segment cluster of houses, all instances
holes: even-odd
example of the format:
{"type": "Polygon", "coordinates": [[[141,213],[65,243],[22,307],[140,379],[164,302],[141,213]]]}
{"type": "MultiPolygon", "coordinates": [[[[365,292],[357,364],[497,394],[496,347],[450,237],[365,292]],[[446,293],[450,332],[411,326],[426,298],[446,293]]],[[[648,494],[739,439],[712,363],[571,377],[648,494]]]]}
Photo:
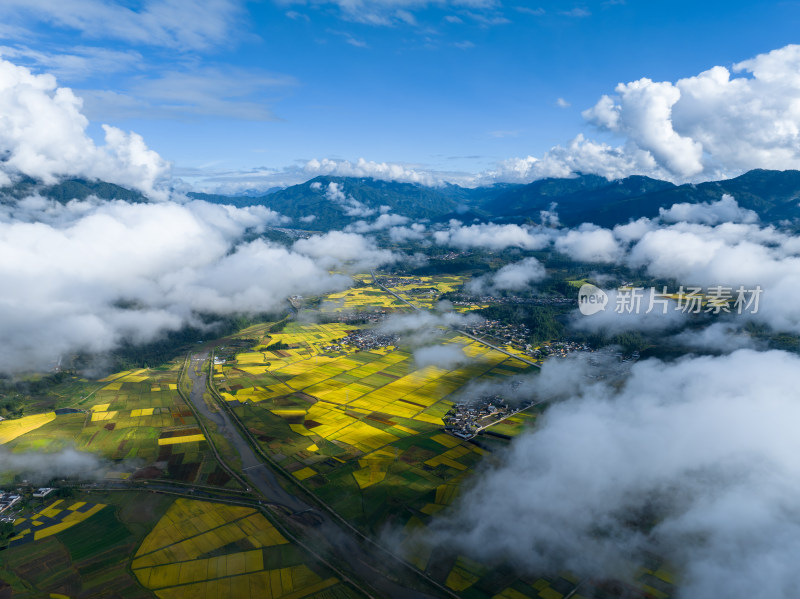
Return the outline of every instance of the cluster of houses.
{"type": "Polygon", "coordinates": [[[524,324],[508,324],[498,320],[485,320],[480,323],[470,327],[470,331],[474,336],[489,335],[507,344],[511,344],[521,348],[525,347],[532,331],[524,324]]]}
{"type": "Polygon", "coordinates": [[[8,492],[0,492],[0,515],[4,514],[23,499],[20,494],[16,494],[8,492]]]}
{"type": "Polygon", "coordinates": [[[375,310],[369,309],[371,310],[345,311],[339,312],[337,316],[338,322],[346,324],[364,324],[362,323],[376,324],[383,321],[392,312],[385,309],[375,310]]]}
{"type": "Polygon", "coordinates": [[[444,418],[445,432],[462,439],[471,439],[488,426],[531,406],[533,401],[525,401],[511,408],[500,395],[485,395],[469,401],[456,402],[444,418]]]}
{"type": "Polygon", "coordinates": [[[588,344],[572,341],[554,341],[556,342],[544,343],[539,347],[525,352],[536,358],[559,357],[566,357],[570,352],[585,351],[589,352],[594,351],[588,344]]]}
{"type": "Polygon", "coordinates": [[[520,305],[551,306],[574,305],[578,301],[574,298],[570,298],[561,296],[543,296],[527,297],[511,296],[497,297],[490,295],[474,296],[466,294],[457,294],[450,297],[454,305],[459,306],[469,306],[475,304],[503,304],[520,305]]]}
{"type": "Polygon", "coordinates": [[[359,329],[351,332],[343,338],[332,341],[331,345],[325,346],[323,349],[327,351],[339,351],[344,344],[361,350],[370,350],[385,347],[396,347],[399,342],[398,335],[382,333],[374,329],[359,329]]]}

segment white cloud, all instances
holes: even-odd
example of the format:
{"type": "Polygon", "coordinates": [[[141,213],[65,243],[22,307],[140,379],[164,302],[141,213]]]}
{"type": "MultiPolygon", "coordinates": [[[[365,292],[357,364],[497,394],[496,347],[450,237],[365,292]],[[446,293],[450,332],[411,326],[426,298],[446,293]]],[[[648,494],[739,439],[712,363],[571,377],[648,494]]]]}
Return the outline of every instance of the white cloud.
{"type": "Polygon", "coordinates": [[[323,175],[350,177],[369,177],[381,180],[388,180],[420,184],[430,186],[438,186],[444,184],[444,179],[434,173],[416,169],[402,164],[370,161],[360,158],[355,162],[343,160],[333,160],[325,158],[320,160],[314,159],[307,162],[302,168],[304,175],[308,177],[323,175]]]}
{"type": "MultiPolygon", "coordinates": [[[[549,234],[555,249],[581,261],[621,264],[634,269],[643,269],[650,276],[672,280],[686,288],[697,287],[705,290],[719,286],[730,289],[730,294],[735,298],[740,287],[746,290],[761,289],[757,312],[754,305],[731,316],[744,323],[750,320],[768,325],[777,331],[800,332],[800,308],[793,298],[800,297],[800,242],[795,235],[772,226],[761,226],[752,211],[742,209],[732,197],[726,195],[719,201],[696,204],[677,204],[661,211],[660,217],[653,219],[642,218],[629,224],[616,226],[611,230],[587,224],[571,230],[542,230],[549,234]]],[[[578,320],[582,325],[601,324],[607,319],[624,322],[627,330],[642,326],[627,315],[617,318],[611,315],[578,320]]],[[[663,322],[665,328],[675,323],[663,322]]]]}
{"type": "Polygon", "coordinates": [[[0,170],[0,184],[7,184],[20,173],[52,184],[63,176],[79,176],[103,180],[137,189],[152,197],[162,199],[167,197],[163,187],[169,174],[169,166],[157,153],[148,149],[141,137],[134,133],[126,133],[114,127],[104,126],[106,144],[98,147],[86,134],[88,121],[81,112],[82,103],[69,88],[58,87],[54,78],[49,75],[34,75],[27,69],[0,59],[0,152],[4,157],[0,170]]]}
{"type": "Polygon", "coordinates": [[[371,222],[361,221],[357,221],[346,228],[346,231],[350,231],[358,233],[364,233],[381,230],[406,224],[411,220],[407,217],[382,211],[383,212],[378,218],[371,222]]]}
{"type": "Polygon", "coordinates": [[[423,368],[429,366],[434,366],[446,370],[451,370],[463,365],[471,361],[470,357],[465,354],[462,345],[452,344],[434,345],[420,348],[414,351],[413,356],[416,368],[423,368]]]}
{"type": "Polygon", "coordinates": [[[425,226],[419,223],[414,223],[407,227],[392,227],[389,231],[389,235],[391,240],[396,243],[402,243],[408,241],[418,241],[424,239],[426,231],[425,226]]]}
{"type": "Polygon", "coordinates": [[[51,368],[59,359],[77,351],[102,352],[114,348],[122,339],[143,343],[196,320],[195,313],[262,312],[282,307],[287,295],[312,293],[344,288],[351,282],[346,277],[332,276],[308,257],[258,240],[242,244],[242,236],[282,222],[281,216],[262,207],[240,209],[201,202],[141,204],[92,200],[62,204],[33,197],[14,205],[5,204],[0,212],[0,252],[6,257],[0,264],[0,275],[7,286],[2,299],[0,361],[3,369],[13,371],[51,368]]]}
{"type": "Polygon", "coordinates": [[[586,139],[583,135],[579,134],[565,146],[554,146],[540,158],[529,156],[522,158],[513,158],[502,161],[494,168],[475,176],[480,185],[500,181],[504,182],[525,183],[548,177],[561,178],[570,177],[578,173],[596,173],[611,179],[619,179],[635,174],[647,174],[656,178],[669,178],[670,174],[658,164],[652,155],[642,149],[613,147],[607,144],[586,139]]]}
{"type": "MultiPolygon", "coordinates": [[[[621,386],[588,382],[579,363],[546,363],[541,374],[570,398],[552,406],[538,422],[536,429],[517,438],[497,465],[485,471],[428,534],[431,541],[478,558],[507,560],[530,572],[570,570],[579,576],[627,577],[644,551],[660,556],[679,572],[681,598],[722,596],[732,599],[762,596],[791,598],[800,580],[793,557],[800,549],[800,522],[793,507],[800,496],[799,439],[793,427],[800,410],[795,390],[800,358],[787,353],[740,350],[727,356],[687,359],[671,364],[645,360],[633,366],[630,378],[621,386]],[[562,367],[558,377],[547,376],[549,370],[562,367]]],[[[541,393],[556,396],[552,388],[541,393]]],[[[528,383],[536,389],[536,378],[528,383]]]]}
{"type": "Polygon", "coordinates": [[[344,193],[342,185],[335,182],[330,182],[326,188],[325,195],[328,200],[342,207],[346,216],[361,217],[366,217],[375,214],[375,210],[366,206],[361,202],[357,200],[351,195],[344,193]]]}
{"type": "Polygon", "coordinates": [[[277,119],[265,101],[264,96],[269,92],[294,86],[297,81],[292,77],[267,73],[259,70],[231,67],[204,66],[190,69],[162,70],[157,77],[138,77],[133,79],[131,84],[118,90],[81,89],[76,91],[85,101],[86,113],[95,119],[120,119],[131,118],[166,119],[216,116],[234,119],[258,121],[269,121],[277,119]]]}
{"type": "Polygon", "coordinates": [[[733,65],[734,74],[745,73],[737,77],[726,67],[716,66],[698,75],[673,82],[656,82],[645,78],[617,86],[615,97],[603,96],[594,107],[583,113],[589,122],[627,138],[626,152],[644,151],[675,180],[707,179],[720,173],[733,174],[755,168],[787,169],[800,167],[800,110],[795,99],[800,90],[800,79],[796,74],[800,65],[800,46],[790,45],[733,65]]]}
{"type": "Polygon", "coordinates": [[[584,224],[576,229],[570,230],[555,240],[555,250],[567,254],[575,260],[586,262],[603,262],[607,263],[617,261],[622,255],[622,250],[612,231],[589,224],[584,224]]]}
{"type": "Polygon", "coordinates": [[[586,316],[576,311],[571,315],[570,324],[576,329],[612,336],[624,332],[653,332],[677,330],[687,325],[689,317],[676,308],[676,301],[658,296],[659,290],[654,294],[652,289],[645,289],[623,295],[615,289],[606,290],[609,299],[606,309],[595,314],[586,316]]]}
{"type": "Polygon", "coordinates": [[[625,136],[637,147],[650,153],[659,164],[663,164],[669,171],[681,177],[691,177],[703,171],[702,157],[703,149],[702,145],[690,137],[681,135],[674,130],[671,110],[681,97],[679,88],[668,82],[654,82],[645,78],[631,83],[618,85],[616,89],[620,101],[617,105],[610,97],[604,96],[595,107],[584,112],[584,117],[594,124],[625,136]]]}
{"type": "Polygon", "coordinates": [[[389,250],[379,248],[373,239],[354,233],[337,231],[332,231],[323,235],[318,235],[296,241],[293,246],[293,250],[299,253],[312,258],[324,268],[347,268],[355,272],[361,272],[397,261],[400,257],[389,250]]]}
{"type": "Polygon", "coordinates": [[[468,291],[477,295],[492,294],[498,291],[520,291],[528,288],[534,283],[540,282],[546,278],[546,268],[536,258],[528,257],[518,262],[507,264],[497,271],[472,280],[467,286],[468,291]]]}
{"type": "Polygon", "coordinates": [[[45,21],[60,27],[79,31],[85,38],[104,39],[117,39],[136,44],[161,46],[179,49],[201,49],[229,42],[229,33],[240,23],[243,8],[240,2],[233,0],[150,0],[136,9],[128,2],[96,0],[74,0],[68,3],[49,0],[5,0],[0,5],[0,15],[5,22],[25,24],[30,21],[45,21]]]}
{"type": "Polygon", "coordinates": [[[561,15],[571,17],[579,18],[583,18],[591,16],[591,12],[583,7],[576,7],[569,10],[560,12],[561,15]]]}
{"type": "Polygon", "coordinates": [[[728,352],[743,348],[753,348],[757,345],[752,338],[730,322],[716,322],[699,330],[687,329],[672,337],[670,341],[692,349],[696,348],[707,351],[728,352]]]}
{"type": "MultiPolygon", "coordinates": [[[[289,5],[301,4],[334,5],[339,9],[341,16],[347,20],[378,26],[387,26],[400,24],[417,25],[413,10],[423,10],[431,6],[473,9],[491,9],[498,6],[498,2],[494,0],[278,0],[280,4],[289,5]]],[[[450,16],[445,18],[451,22],[457,22],[450,16]]],[[[469,16],[482,16],[469,14],[469,16]]]]}
{"type": "Polygon", "coordinates": [[[379,328],[382,332],[401,335],[408,344],[415,346],[423,346],[442,336],[450,328],[464,327],[477,324],[483,321],[482,317],[471,313],[463,314],[451,311],[437,312],[417,311],[412,313],[394,314],[381,323],[379,328]]]}
{"type": "Polygon", "coordinates": [[[685,203],[674,204],[669,209],[659,208],[659,219],[665,223],[687,222],[714,225],[726,222],[757,223],[759,219],[758,214],[751,210],[741,208],[736,200],[730,194],[724,194],[721,199],[715,202],[685,203]]]}
{"type": "Polygon", "coordinates": [[[472,248],[481,248],[497,250],[513,247],[530,250],[542,249],[548,245],[550,240],[549,234],[530,227],[515,225],[480,224],[464,226],[457,221],[451,221],[449,229],[434,232],[433,237],[437,244],[465,249],[472,248]]]}
{"type": "Polygon", "coordinates": [[[107,48],[88,46],[77,46],[70,48],[70,52],[48,52],[30,48],[24,45],[0,47],[0,56],[26,66],[34,64],[42,68],[60,78],[79,80],[105,73],[113,73],[141,68],[144,62],[141,53],[131,50],[115,50],[107,48]]]}

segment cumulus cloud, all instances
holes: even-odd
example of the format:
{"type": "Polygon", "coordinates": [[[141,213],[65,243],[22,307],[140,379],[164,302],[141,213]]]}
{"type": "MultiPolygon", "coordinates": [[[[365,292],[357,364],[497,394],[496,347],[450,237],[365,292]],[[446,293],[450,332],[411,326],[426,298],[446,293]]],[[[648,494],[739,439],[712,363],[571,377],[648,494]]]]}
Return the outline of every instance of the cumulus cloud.
{"type": "Polygon", "coordinates": [[[311,159],[303,165],[302,172],[307,176],[313,177],[322,175],[331,176],[354,177],[368,177],[378,179],[420,184],[428,186],[439,186],[444,183],[444,179],[435,173],[428,171],[397,163],[393,163],[369,161],[361,158],[354,162],[343,160],[324,159],[311,159]]]}
{"type": "Polygon", "coordinates": [[[391,240],[396,243],[402,243],[408,241],[418,241],[424,239],[426,231],[425,226],[419,223],[414,223],[407,227],[399,226],[392,227],[389,231],[389,235],[391,240]]]}
{"type": "Polygon", "coordinates": [[[546,178],[563,178],[575,176],[576,173],[595,173],[610,179],[619,179],[635,174],[646,174],[655,178],[670,179],[670,173],[656,162],[655,158],[649,153],[639,148],[631,147],[614,147],[606,143],[586,139],[583,134],[579,134],[564,146],[555,146],[543,154],[541,158],[532,156],[509,158],[498,163],[496,167],[479,174],[474,178],[477,184],[490,184],[494,182],[528,183],[535,180],[546,178]]]}
{"type": "MultiPolygon", "coordinates": [[[[792,556],[799,550],[800,520],[794,507],[800,495],[800,479],[796,457],[800,444],[792,425],[800,410],[795,391],[800,358],[787,353],[740,350],[726,356],[685,359],[669,365],[654,360],[637,363],[623,386],[583,379],[575,391],[575,376],[549,377],[563,388],[571,386],[566,399],[551,405],[534,430],[516,439],[497,465],[484,472],[462,496],[452,511],[431,525],[428,540],[483,559],[503,559],[530,573],[570,570],[580,576],[629,577],[643,551],[661,557],[680,571],[682,597],[726,596],[733,599],[756,596],[791,597],[800,581],[792,556]]],[[[544,364],[542,375],[560,361],[544,364]]]]}
{"type": "MultiPolygon", "coordinates": [[[[800,332],[800,309],[792,299],[800,294],[800,242],[796,236],[772,225],[761,226],[754,212],[740,207],[732,197],[726,195],[717,201],[694,204],[676,204],[667,209],[662,209],[659,218],[644,218],[608,229],[586,224],[571,230],[540,230],[548,235],[555,249],[579,261],[618,264],[635,269],[642,269],[650,276],[662,279],[672,279],[688,293],[693,287],[703,292],[722,287],[720,292],[736,298],[742,289],[746,301],[756,298],[750,306],[729,308],[742,323],[752,320],[779,331],[800,332]]],[[[629,315],[615,316],[607,309],[605,314],[577,320],[584,327],[613,329],[622,322],[627,331],[640,326],[652,329],[658,319],[666,329],[677,323],[665,318],[637,321],[629,315]]],[[[643,306],[649,302],[649,295],[644,295],[643,306]]]]}
{"type": "Polygon", "coordinates": [[[371,222],[367,222],[362,220],[354,222],[345,229],[357,233],[364,233],[382,230],[393,227],[397,228],[401,225],[404,225],[409,222],[409,218],[401,215],[389,213],[381,210],[382,214],[378,218],[371,222]]]}
{"type": "Polygon", "coordinates": [[[360,202],[351,195],[345,193],[342,186],[338,183],[334,182],[330,182],[325,191],[325,197],[330,201],[342,207],[347,216],[360,217],[367,217],[373,215],[376,211],[360,202]]]}
{"type": "Polygon", "coordinates": [[[521,261],[505,265],[496,272],[474,279],[468,283],[467,290],[471,293],[480,295],[491,294],[501,291],[520,291],[528,288],[534,283],[540,282],[546,278],[546,269],[536,258],[530,257],[521,261]]]}
{"type": "Polygon", "coordinates": [[[470,358],[464,352],[463,348],[457,344],[447,344],[443,345],[434,345],[420,348],[414,351],[413,357],[416,365],[419,369],[428,366],[434,366],[446,370],[452,370],[469,362],[470,358]]]}
{"type": "Polygon", "coordinates": [[[554,246],[557,251],[567,254],[576,260],[587,262],[601,262],[610,263],[620,258],[622,252],[618,242],[611,231],[591,224],[583,224],[576,229],[570,230],[562,236],[557,238],[554,246]]]}
{"type": "Polygon", "coordinates": [[[344,288],[350,283],[347,277],[330,275],[310,257],[258,240],[242,243],[242,237],[283,221],[281,216],[262,207],[243,209],[200,202],[144,204],[129,204],[124,202],[74,201],[65,205],[32,197],[16,205],[5,205],[0,213],[0,251],[5,257],[0,266],[0,276],[5,282],[0,319],[0,363],[5,371],[46,369],[75,351],[102,352],[115,348],[121,341],[146,342],[188,323],[197,324],[196,313],[224,314],[268,311],[282,306],[287,295],[315,293],[344,288]]]}
{"type": "Polygon", "coordinates": [[[626,137],[626,152],[645,152],[675,180],[707,179],[721,172],[731,174],[755,168],[790,169],[800,166],[800,110],[795,100],[800,88],[800,81],[796,74],[800,65],[800,45],[789,45],[738,63],[731,69],[718,65],[697,75],[673,82],[656,82],[646,78],[617,85],[615,96],[604,95],[594,107],[584,112],[584,116],[590,123],[626,137]]]}
{"type": "Polygon", "coordinates": [[[576,312],[571,315],[570,323],[573,328],[608,335],[637,331],[652,332],[678,330],[687,324],[688,316],[676,308],[676,301],[659,295],[662,290],[645,289],[623,292],[613,289],[604,291],[608,296],[608,303],[605,310],[587,316],[576,312]]]}
{"type": "Polygon", "coordinates": [[[535,250],[544,248],[549,244],[550,238],[548,234],[530,227],[517,225],[480,224],[464,226],[459,221],[451,221],[448,229],[434,232],[433,237],[436,244],[464,249],[477,248],[497,250],[513,247],[529,250],[535,250]]]}
{"type": "Polygon", "coordinates": [[[293,246],[294,251],[314,259],[322,268],[347,268],[356,271],[364,271],[395,262],[401,257],[389,250],[379,248],[373,239],[352,232],[332,231],[323,235],[317,235],[296,241],[293,246]]]}
{"type": "Polygon", "coordinates": [[[701,329],[687,329],[672,337],[671,341],[688,348],[716,352],[728,352],[743,348],[756,348],[757,344],[752,338],[733,322],[715,322],[701,329]]]}
{"type": "Polygon", "coordinates": [[[668,223],[685,222],[712,225],[728,222],[757,223],[759,219],[757,213],[739,206],[737,201],[730,194],[724,194],[721,199],[715,202],[683,203],[674,204],[669,209],[659,208],[659,220],[668,223]]]}
{"type": "Polygon", "coordinates": [[[560,226],[560,220],[559,216],[557,212],[557,202],[552,202],[547,210],[540,211],[540,218],[541,222],[544,226],[555,227],[560,226]]]}
{"type": "Polygon", "coordinates": [[[81,112],[82,102],[70,89],[57,86],[55,79],[49,75],[35,75],[25,69],[0,58],[0,185],[8,185],[21,174],[50,183],[67,176],[99,179],[137,189],[155,199],[166,199],[165,187],[169,174],[169,165],[155,152],[147,148],[141,136],[104,125],[105,145],[99,146],[85,133],[89,122],[81,112]]]}

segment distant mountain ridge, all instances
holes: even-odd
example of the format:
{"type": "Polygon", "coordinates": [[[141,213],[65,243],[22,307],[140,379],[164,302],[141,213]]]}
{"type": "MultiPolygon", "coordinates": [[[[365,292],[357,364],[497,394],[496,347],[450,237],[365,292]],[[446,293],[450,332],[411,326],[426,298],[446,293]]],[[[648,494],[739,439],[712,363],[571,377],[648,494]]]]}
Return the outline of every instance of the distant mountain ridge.
{"type": "Polygon", "coordinates": [[[295,219],[309,215],[317,216],[309,228],[321,230],[343,227],[360,218],[347,216],[345,208],[328,199],[324,191],[330,183],[336,183],[343,192],[365,206],[377,210],[381,206],[389,206],[392,212],[417,220],[424,219],[441,223],[453,218],[468,222],[476,220],[495,220],[505,222],[541,222],[540,213],[555,204],[561,223],[567,226],[590,222],[603,226],[621,224],[643,217],[657,217],[660,209],[678,203],[716,202],[726,193],[732,195],[742,207],[755,211],[765,223],[800,219],[800,171],[753,170],[733,179],[695,184],[677,185],[643,176],[634,176],[612,181],[596,175],[581,175],[570,178],[549,178],[526,184],[506,184],[470,189],[457,186],[427,187],[417,184],[339,177],[321,177],[257,198],[189,194],[193,197],[238,205],[263,205],[295,219]],[[319,190],[312,189],[312,183],[319,183],[319,190]]]}
{"type": "MultiPolygon", "coordinates": [[[[239,207],[263,205],[293,219],[287,226],[319,231],[341,229],[358,220],[372,221],[380,214],[381,208],[415,221],[444,222],[454,218],[466,223],[485,221],[520,223],[541,222],[541,212],[555,204],[560,221],[564,226],[575,226],[587,222],[609,227],[643,217],[657,217],[660,209],[679,203],[713,202],[728,194],[732,195],[742,207],[752,210],[767,224],[789,220],[800,226],[800,171],[753,170],[729,180],[679,185],[643,176],[634,176],[612,181],[596,175],[580,175],[570,178],[549,178],[526,184],[498,184],[490,187],[466,188],[448,184],[440,187],[363,178],[319,176],[307,182],[257,196],[233,196],[189,192],[190,197],[220,204],[231,204],[239,207]],[[326,192],[332,184],[343,194],[338,201],[326,192]]],[[[110,183],[80,179],[70,179],[48,186],[27,177],[13,185],[0,189],[0,202],[14,201],[35,193],[62,202],[94,196],[107,200],[148,201],[141,193],[110,183]]]]}
{"type": "Polygon", "coordinates": [[[800,218],[800,170],[776,171],[758,169],[750,171],[733,179],[695,184],[678,185],[641,176],[634,176],[610,182],[594,175],[583,175],[573,179],[545,179],[511,190],[484,206],[494,217],[508,220],[537,219],[539,211],[548,209],[552,202],[556,202],[560,221],[567,226],[575,226],[584,222],[590,222],[603,226],[612,226],[640,218],[658,216],[660,208],[666,208],[677,203],[717,202],[724,194],[731,194],[741,206],[757,213],[763,222],[772,223],[800,218]]]}
{"type": "Polygon", "coordinates": [[[50,185],[43,184],[31,178],[26,177],[10,186],[0,188],[0,201],[17,200],[35,194],[64,203],[74,199],[83,200],[92,195],[104,200],[122,200],[134,203],[140,203],[149,201],[141,193],[118,185],[101,181],[93,181],[82,179],[67,179],[56,184],[50,185]]]}
{"type": "Polygon", "coordinates": [[[358,220],[371,220],[379,214],[381,207],[388,206],[390,212],[416,220],[434,220],[450,214],[457,215],[472,198],[473,190],[452,186],[441,188],[426,187],[418,184],[356,178],[320,176],[301,184],[288,187],[261,197],[232,197],[194,193],[189,193],[190,197],[218,203],[229,203],[239,206],[263,205],[293,219],[295,226],[300,218],[314,215],[314,219],[307,227],[316,230],[340,229],[358,220]],[[331,200],[326,192],[331,184],[335,184],[336,188],[347,198],[351,198],[365,209],[375,211],[371,215],[347,214],[353,211],[353,204],[331,200]]]}

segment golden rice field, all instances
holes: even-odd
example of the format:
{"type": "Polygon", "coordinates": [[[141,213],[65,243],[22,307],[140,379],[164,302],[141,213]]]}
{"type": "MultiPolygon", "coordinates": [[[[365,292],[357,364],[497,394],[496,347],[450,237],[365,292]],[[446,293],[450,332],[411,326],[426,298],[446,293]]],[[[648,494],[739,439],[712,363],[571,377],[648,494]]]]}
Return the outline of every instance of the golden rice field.
{"type": "Polygon", "coordinates": [[[184,598],[191,599],[240,597],[295,598],[306,597],[340,584],[339,580],[315,565],[306,563],[304,554],[295,547],[260,513],[254,509],[196,500],[177,499],[140,545],[130,566],[141,584],[163,599],[184,598]]]}
{"type": "Polygon", "coordinates": [[[55,452],[68,447],[98,454],[109,460],[119,461],[122,465],[109,469],[108,478],[128,478],[139,467],[146,467],[154,463],[167,464],[158,471],[150,469],[147,478],[163,476],[182,481],[224,485],[235,484],[218,465],[192,413],[179,394],[177,387],[180,364],[175,362],[170,368],[153,370],[139,369],[115,373],[97,382],[97,386],[90,386],[91,392],[83,391],[84,395],[73,398],[70,406],[81,412],[56,415],[52,412],[0,423],[0,443],[6,444],[11,451],[55,452]]]}
{"type": "MultiPolygon", "coordinates": [[[[369,355],[366,362],[363,355],[326,355],[322,353],[309,353],[304,360],[286,352],[249,352],[238,354],[235,363],[215,367],[215,380],[222,384],[223,397],[230,401],[259,403],[300,392],[315,399],[314,403],[305,407],[284,408],[278,404],[267,408],[275,415],[287,420],[292,431],[299,435],[344,443],[353,446],[363,453],[368,453],[417,431],[410,429],[380,429],[364,421],[367,415],[379,413],[389,418],[402,418],[438,426],[442,426],[442,417],[453,403],[445,399],[474,378],[494,370],[511,374],[525,369],[525,365],[501,353],[461,336],[454,336],[447,342],[459,345],[474,362],[468,367],[448,371],[432,365],[417,369],[409,352],[386,350],[357,353],[369,355]],[[499,368],[516,362],[510,371],[499,368]]],[[[281,337],[284,343],[294,342],[308,344],[308,335],[323,327],[333,327],[342,325],[295,325],[308,331],[301,333],[285,333],[281,337]]]]}
{"type": "Polygon", "coordinates": [[[0,445],[5,444],[46,424],[53,421],[56,417],[55,412],[46,412],[48,413],[25,416],[18,419],[0,421],[0,445]]]}
{"type": "Polygon", "coordinates": [[[28,518],[19,518],[13,522],[17,532],[10,542],[12,547],[27,542],[40,540],[61,532],[89,518],[106,506],[102,504],[92,504],[81,501],[68,502],[62,499],[58,499],[48,505],[48,507],[37,512],[28,518]]]}
{"type": "Polygon", "coordinates": [[[405,304],[375,285],[368,285],[360,287],[354,287],[341,292],[330,294],[326,296],[320,308],[321,312],[336,312],[358,310],[372,310],[387,309],[391,310],[405,307],[405,304]]]}
{"type": "MultiPolygon", "coordinates": [[[[451,369],[417,365],[411,353],[398,348],[379,348],[369,351],[326,351],[323,346],[318,354],[306,349],[305,356],[285,352],[257,351],[241,352],[215,368],[215,384],[274,460],[299,483],[314,493],[351,522],[369,532],[379,530],[393,513],[422,523],[451,502],[465,476],[479,463],[485,452],[481,447],[443,433],[443,415],[449,410],[457,393],[474,378],[505,380],[508,376],[529,371],[529,365],[451,332],[441,342],[458,346],[473,360],[465,366],[451,369]]],[[[328,325],[293,324],[282,330],[282,342],[293,347],[309,343],[308,334],[321,335],[328,325]]],[[[335,339],[332,329],[327,330],[328,339],[335,339]]]]}
{"type": "Polygon", "coordinates": [[[455,292],[464,284],[465,277],[455,275],[449,276],[437,275],[437,276],[403,277],[392,277],[395,279],[408,280],[408,284],[402,284],[391,287],[392,291],[405,300],[419,308],[426,309],[432,309],[440,294],[455,292]]]}

